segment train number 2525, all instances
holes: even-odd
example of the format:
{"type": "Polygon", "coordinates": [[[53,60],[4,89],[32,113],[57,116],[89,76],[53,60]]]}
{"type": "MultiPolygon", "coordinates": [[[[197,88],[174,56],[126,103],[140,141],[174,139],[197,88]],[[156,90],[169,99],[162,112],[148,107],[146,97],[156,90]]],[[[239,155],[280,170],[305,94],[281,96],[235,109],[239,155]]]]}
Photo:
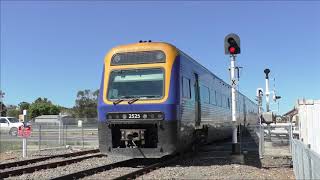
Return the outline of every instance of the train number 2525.
{"type": "Polygon", "coordinates": [[[139,119],[140,118],[140,114],[129,114],[129,119],[139,119]]]}

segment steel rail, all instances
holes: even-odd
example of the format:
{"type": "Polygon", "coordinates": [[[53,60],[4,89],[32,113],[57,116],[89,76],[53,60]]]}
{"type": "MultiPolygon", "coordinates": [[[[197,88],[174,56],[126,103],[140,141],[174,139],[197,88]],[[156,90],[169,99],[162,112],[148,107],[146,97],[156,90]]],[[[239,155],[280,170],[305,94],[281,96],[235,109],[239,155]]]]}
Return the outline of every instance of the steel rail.
{"type": "Polygon", "coordinates": [[[153,164],[138,170],[124,175],[116,178],[113,180],[120,180],[135,179],[142,175],[149,173],[155,170],[170,164],[179,159],[181,157],[177,156],[171,156],[163,158],[162,158],[158,160],[159,161],[153,164]]]}
{"type": "Polygon", "coordinates": [[[94,150],[89,150],[76,152],[63,154],[56,155],[43,157],[31,159],[19,161],[13,162],[8,163],[0,164],[0,169],[5,169],[7,168],[21,166],[30,164],[38,162],[43,161],[50,159],[63,157],[64,158],[79,156],[87,154],[96,153],[100,152],[99,151],[99,149],[92,149],[94,150]]]}
{"type": "Polygon", "coordinates": [[[166,156],[168,157],[160,158],[152,158],[148,159],[144,158],[136,158],[118,162],[111,164],[100,166],[69,174],[51,179],[52,180],[61,180],[78,179],[93,175],[102,172],[114,169],[120,167],[137,167],[138,165],[145,164],[150,164],[143,168],[116,178],[114,179],[133,179],[159,168],[167,165],[177,160],[181,156],[166,156]]]}
{"type": "Polygon", "coordinates": [[[109,170],[114,169],[118,167],[122,167],[127,166],[131,164],[135,163],[139,160],[135,159],[131,159],[123,161],[122,161],[106,165],[96,167],[73,173],[58,177],[51,179],[52,180],[62,180],[77,179],[92,175],[96,174],[97,173],[109,170]]]}
{"type": "Polygon", "coordinates": [[[93,155],[80,157],[64,160],[53,162],[45,164],[37,165],[11,170],[4,171],[0,173],[0,179],[6,178],[8,177],[15,176],[23,174],[30,173],[40,170],[52,168],[55,168],[59,166],[63,166],[74,163],[79,162],[83,160],[97,157],[101,157],[105,155],[101,154],[95,154],[93,155]]]}

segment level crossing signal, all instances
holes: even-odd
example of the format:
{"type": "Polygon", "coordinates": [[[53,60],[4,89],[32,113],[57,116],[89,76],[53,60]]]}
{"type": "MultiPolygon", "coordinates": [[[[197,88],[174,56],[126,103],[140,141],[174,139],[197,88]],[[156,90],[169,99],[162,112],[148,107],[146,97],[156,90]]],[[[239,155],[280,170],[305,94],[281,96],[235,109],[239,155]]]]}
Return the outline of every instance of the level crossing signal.
{"type": "Polygon", "coordinates": [[[232,55],[236,54],[240,54],[241,50],[240,47],[240,39],[238,35],[233,33],[231,33],[227,35],[224,40],[224,45],[225,53],[226,55],[230,54],[232,55]]]}

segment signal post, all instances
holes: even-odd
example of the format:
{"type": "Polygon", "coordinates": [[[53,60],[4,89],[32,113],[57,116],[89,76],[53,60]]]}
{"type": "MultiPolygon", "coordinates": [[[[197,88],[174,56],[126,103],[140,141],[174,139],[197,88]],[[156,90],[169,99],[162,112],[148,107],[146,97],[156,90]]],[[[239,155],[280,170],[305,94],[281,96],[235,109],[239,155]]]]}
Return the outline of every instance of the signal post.
{"type": "Polygon", "coordinates": [[[225,53],[226,55],[230,55],[230,62],[231,60],[230,71],[231,84],[232,88],[231,91],[232,119],[233,128],[232,143],[232,154],[240,154],[240,144],[238,143],[237,132],[238,128],[237,117],[237,102],[236,104],[237,98],[236,90],[237,86],[237,79],[235,75],[236,67],[236,63],[235,65],[236,59],[236,55],[241,53],[240,52],[240,39],[238,35],[231,33],[225,37],[224,43],[225,53]]]}
{"type": "Polygon", "coordinates": [[[23,158],[26,158],[27,156],[27,138],[30,137],[31,133],[31,126],[26,126],[26,124],[27,110],[23,110],[24,121],[24,125],[23,125],[18,128],[18,136],[22,138],[22,146],[23,158]]]}

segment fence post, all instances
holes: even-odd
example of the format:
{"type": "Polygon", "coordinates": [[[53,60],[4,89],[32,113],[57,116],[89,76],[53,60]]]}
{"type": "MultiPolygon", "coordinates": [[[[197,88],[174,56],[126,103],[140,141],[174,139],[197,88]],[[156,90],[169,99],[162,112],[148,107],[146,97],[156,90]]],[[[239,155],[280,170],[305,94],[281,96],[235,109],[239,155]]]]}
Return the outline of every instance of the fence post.
{"type": "Polygon", "coordinates": [[[82,132],[82,148],[84,148],[84,132],[83,125],[81,126],[82,132]]]}
{"type": "Polygon", "coordinates": [[[58,141],[60,147],[61,145],[61,121],[62,117],[61,119],[61,114],[60,112],[58,117],[59,123],[59,134],[58,141]]]}
{"type": "Polygon", "coordinates": [[[66,131],[66,136],[65,134],[66,140],[65,138],[65,143],[67,146],[67,140],[68,136],[67,131],[68,126],[66,125],[65,129],[66,131]]]}
{"type": "Polygon", "coordinates": [[[288,131],[289,135],[289,144],[290,148],[289,146],[289,152],[292,153],[292,143],[293,135],[292,124],[290,121],[289,129],[289,133],[288,131]]]}
{"type": "Polygon", "coordinates": [[[41,125],[39,125],[39,129],[37,130],[39,130],[38,137],[38,148],[40,152],[41,148],[41,125]]]}

